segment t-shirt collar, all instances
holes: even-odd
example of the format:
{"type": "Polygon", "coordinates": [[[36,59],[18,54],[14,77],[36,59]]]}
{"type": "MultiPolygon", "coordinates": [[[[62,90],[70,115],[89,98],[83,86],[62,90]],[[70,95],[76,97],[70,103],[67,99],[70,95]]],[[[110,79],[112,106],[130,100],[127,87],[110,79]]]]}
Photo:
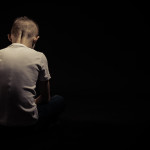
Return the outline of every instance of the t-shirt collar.
{"type": "Polygon", "coordinates": [[[13,43],[9,46],[13,46],[24,47],[28,47],[24,45],[25,44],[17,43],[13,43]]]}

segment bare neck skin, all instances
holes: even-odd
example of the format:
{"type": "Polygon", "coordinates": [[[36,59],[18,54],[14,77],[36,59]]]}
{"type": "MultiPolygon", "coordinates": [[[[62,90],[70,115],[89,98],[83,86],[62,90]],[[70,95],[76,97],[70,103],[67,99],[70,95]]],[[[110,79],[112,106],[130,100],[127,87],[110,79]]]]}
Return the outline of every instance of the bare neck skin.
{"type": "Polygon", "coordinates": [[[24,45],[30,48],[34,49],[36,43],[39,38],[39,36],[30,38],[31,39],[28,39],[25,37],[18,36],[17,38],[12,35],[8,35],[8,39],[13,43],[19,43],[24,45]]]}
{"type": "Polygon", "coordinates": [[[18,38],[16,39],[12,39],[12,43],[19,43],[24,45],[30,48],[33,48],[32,43],[32,42],[24,38],[22,39],[18,38]]]}

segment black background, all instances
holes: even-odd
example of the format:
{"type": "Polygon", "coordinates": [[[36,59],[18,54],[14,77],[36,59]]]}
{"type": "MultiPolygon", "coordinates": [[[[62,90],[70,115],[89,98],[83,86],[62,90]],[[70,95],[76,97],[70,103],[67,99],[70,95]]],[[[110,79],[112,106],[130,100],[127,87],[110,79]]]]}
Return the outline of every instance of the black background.
{"type": "MultiPolygon", "coordinates": [[[[113,140],[114,130],[118,135],[117,141],[127,143],[126,147],[136,146],[144,131],[144,137],[146,137],[149,126],[149,40],[150,26],[149,15],[150,11],[148,7],[148,3],[140,2],[135,3],[126,1],[126,2],[104,2],[97,3],[91,2],[81,3],[50,3],[46,2],[26,3],[20,3],[6,5],[4,10],[0,10],[1,23],[0,26],[1,30],[0,35],[0,47],[1,49],[10,44],[7,39],[7,35],[10,31],[13,20],[17,17],[26,16],[34,20],[39,24],[40,30],[40,38],[35,49],[44,53],[48,60],[49,68],[51,75],[51,95],[58,94],[65,97],[66,106],[66,111],[64,115],[64,124],[68,126],[64,130],[64,141],[60,144],[85,144],[94,135],[93,144],[101,142],[96,137],[101,134],[106,135],[106,131],[110,138],[109,140],[104,136],[100,138],[103,142],[112,142],[116,146],[113,140]],[[124,140],[120,140],[123,134],[124,140]],[[84,130],[88,128],[88,133],[84,130]],[[88,138],[84,137],[88,135],[88,138]],[[75,138],[70,138],[74,136],[75,138]]],[[[145,142],[146,138],[141,142],[145,142]]]]}

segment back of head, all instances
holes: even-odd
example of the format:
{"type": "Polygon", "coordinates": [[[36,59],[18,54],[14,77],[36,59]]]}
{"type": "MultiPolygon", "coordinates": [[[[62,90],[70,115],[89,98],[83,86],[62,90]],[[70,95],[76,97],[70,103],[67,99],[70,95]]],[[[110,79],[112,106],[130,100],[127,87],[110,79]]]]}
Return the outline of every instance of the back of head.
{"type": "Polygon", "coordinates": [[[31,19],[29,19],[29,18],[25,16],[26,17],[20,17],[16,19],[15,20],[13,24],[11,29],[11,33],[14,37],[18,38],[18,37],[30,39],[34,37],[38,36],[39,32],[39,28],[36,22],[31,19]]]}

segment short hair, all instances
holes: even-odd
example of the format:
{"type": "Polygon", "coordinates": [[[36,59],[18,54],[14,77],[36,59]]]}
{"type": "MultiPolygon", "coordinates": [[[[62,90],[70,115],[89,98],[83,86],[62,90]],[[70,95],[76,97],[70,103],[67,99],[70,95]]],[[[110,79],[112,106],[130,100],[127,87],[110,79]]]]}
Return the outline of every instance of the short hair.
{"type": "Polygon", "coordinates": [[[11,30],[11,34],[15,36],[16,37],[18,37],[21,33],[21,37],[31,38],[35,36],[38,36],[39,32],[39,27],[37,23],[31,19],[27,18],[29,17],[23,16],[25,17],[19,17],[14,20],[11,30]]]}

